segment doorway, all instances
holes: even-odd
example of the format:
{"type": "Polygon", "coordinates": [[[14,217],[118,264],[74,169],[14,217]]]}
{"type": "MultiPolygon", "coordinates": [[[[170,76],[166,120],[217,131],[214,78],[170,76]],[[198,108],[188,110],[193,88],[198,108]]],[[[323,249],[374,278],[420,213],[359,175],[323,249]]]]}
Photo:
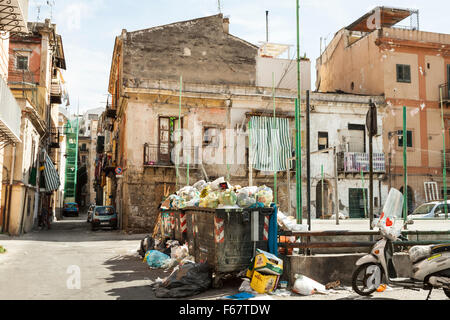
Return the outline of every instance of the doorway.
{"type": "Polygon", "coordinates": [[[328,215],[328,201],[329,189],[329,185],[327,181],[324,181],[322,189],[322,181],[319,181],[316,187],[316,218],[324,218],[325,215],[328,215]],[[323,188],[323,192],[322,194],[322,190],[323,188]]]}
{"type": "Polygon", "coordinates": [[[367,197],[368,193],[368,189],[367,188],[361,189],[363,188],[350,188],[349,191],[349,214],[350,218],[365,218],[366,216],[366,212],[365,212],[368,204],[367,197]]]}

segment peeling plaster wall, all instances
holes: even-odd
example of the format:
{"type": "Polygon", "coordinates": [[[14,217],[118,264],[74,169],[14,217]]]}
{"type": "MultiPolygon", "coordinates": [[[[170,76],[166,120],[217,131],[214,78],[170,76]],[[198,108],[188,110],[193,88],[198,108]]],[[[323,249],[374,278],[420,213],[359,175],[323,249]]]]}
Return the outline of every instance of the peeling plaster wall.
{"type": "Polygon", "coordinates": [[[139,87],[140,79],[167,80],[179,80],[181,75],[184,81],[193,83],[212,84],[228,84],[255,85],[257,47],[229,34],[224,32],[222,14],[214,16],[183,22],[127,33],[124,43],[124,54],[123,73],[124,83],[132,87],[139,87]]]}

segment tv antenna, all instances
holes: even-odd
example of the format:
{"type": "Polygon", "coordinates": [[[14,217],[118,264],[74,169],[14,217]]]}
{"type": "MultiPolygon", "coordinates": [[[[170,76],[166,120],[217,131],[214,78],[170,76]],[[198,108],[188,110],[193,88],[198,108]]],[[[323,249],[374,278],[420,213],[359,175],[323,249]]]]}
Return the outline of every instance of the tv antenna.
{"type": "Polygon", "coordinates": [[[221,4],[220,0],[217,0],[218,4],[218,12],[221,13],[222,13],[221,10],[221,4]]]}
{"type": "Polygon", "coordinates": [[[53,8],[55,5],[55,0],[47,0],[46,2],[47,4],[50,8],[50,20],[52,20],[53,16],[53,8]]]}

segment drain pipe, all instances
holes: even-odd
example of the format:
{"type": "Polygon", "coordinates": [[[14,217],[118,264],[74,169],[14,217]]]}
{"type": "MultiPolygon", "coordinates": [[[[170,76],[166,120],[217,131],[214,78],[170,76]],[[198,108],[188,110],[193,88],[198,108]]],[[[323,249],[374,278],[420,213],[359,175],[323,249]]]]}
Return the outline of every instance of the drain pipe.
{"type": "Polygon", "coordinates": [[[14,174],[15,164],[15,160],[16,146],[14,143],[13,147],[11,163],[10,178],[9,192],[8,201],[8,209],[7,216],[8,214],[6,229],[5,227],[5,231],[9,233],[10,220],[11,208],[11,199],[13,184],[14,174]]]}

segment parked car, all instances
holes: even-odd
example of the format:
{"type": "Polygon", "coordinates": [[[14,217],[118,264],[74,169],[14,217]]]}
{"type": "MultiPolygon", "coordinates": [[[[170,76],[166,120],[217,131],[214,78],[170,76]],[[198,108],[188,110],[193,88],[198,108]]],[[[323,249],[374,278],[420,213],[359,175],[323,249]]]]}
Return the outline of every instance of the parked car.
{"type": "Polygon", "coordinates": [[[118,223],[117,214],[113,206],[95,206],[92,216],[91,221],[91,226],[92,230],[94,230],[105,227],[109,227],[113,229],[117,229],[118,225],[118,223]]]}
{"type": "Polygon", "coordinates": [[[74,202],[72,202],[64,204],[63,212],[63,216],[69,216],[67,215],[75,216],[79,217],[79,209],[78,204],[74,202]]]}
{"type": "MultiPolygon", "coordinates": [[[[435,201],[431,202],[425,203],[417,207],[410,215],[413,218],[444,218],[445,216],[445,202],[443,201],[435,201]]],[[[450,200],[448,201],[447,202],[447,211],[450,216],[450,200]]]]}
{"type": "Polygon", "coordinates": [[[92,216],[92,214],[96,206],[95,204],[91,204],[88,209],[87,214],[87,222],[91,222],[92,216]]]}

